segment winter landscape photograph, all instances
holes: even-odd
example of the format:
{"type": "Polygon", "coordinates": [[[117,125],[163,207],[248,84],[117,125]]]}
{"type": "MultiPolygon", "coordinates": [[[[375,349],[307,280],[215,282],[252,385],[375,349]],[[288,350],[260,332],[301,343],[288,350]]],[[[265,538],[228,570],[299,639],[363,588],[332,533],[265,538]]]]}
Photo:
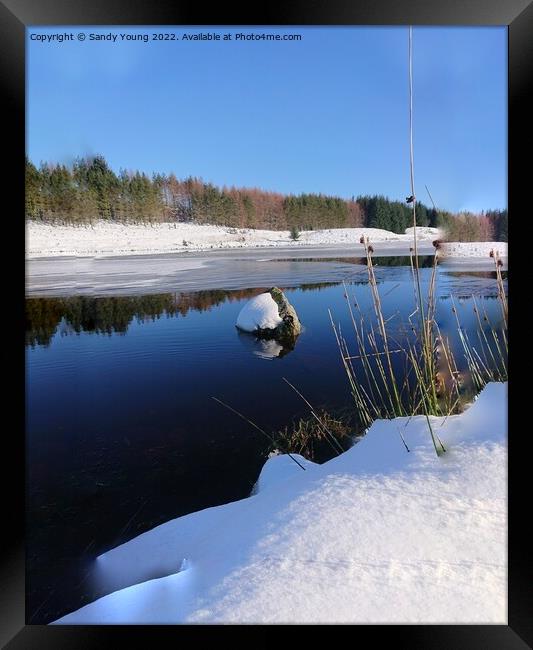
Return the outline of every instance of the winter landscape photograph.
{"type": "Polygon", "coordinates": [[[26,236],[26,623],[41,625],[228,624],[507,624],[507,385],[508,379],[507,28],[449,26],[230,27],[65,25],[27,28],[25,204],[26,236]]]}

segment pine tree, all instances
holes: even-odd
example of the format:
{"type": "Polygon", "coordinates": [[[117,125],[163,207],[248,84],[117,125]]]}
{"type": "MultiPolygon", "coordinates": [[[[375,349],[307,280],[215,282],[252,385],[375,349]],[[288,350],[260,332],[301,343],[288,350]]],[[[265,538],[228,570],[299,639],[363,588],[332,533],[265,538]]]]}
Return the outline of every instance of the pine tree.
{"type": "Polygon", "coordinates": [[[25,214],[27,219],[43,219],[43,210],[41,192],[41,186],[42,184],[39,172],[30,160],[26,156],[25,167],[25,214]]]}

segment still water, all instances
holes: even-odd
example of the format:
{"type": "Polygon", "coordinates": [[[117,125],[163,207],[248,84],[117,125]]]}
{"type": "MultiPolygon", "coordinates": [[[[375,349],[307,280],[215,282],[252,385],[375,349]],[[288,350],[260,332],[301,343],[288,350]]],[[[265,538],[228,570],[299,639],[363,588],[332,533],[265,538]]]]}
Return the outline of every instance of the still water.
{"type": "MultiPolygon", "coordinates": [[[[304,329],[293,350],[237,332],[234,323],[243,304],[269,286],[236,291],[217,290],[124,297],[27,298],[27,622],[45,624],[101,596],[90,580],[94,559],[101,553],[165,521],[201,509],[248,496],[271,448],[262,435],[211,398],[219,398],[271,433],[282,428],[295,418],[309,416],[309,409],[282,379],[286,376],[316,408],[346,409],[352,401],[328,313],[349,333],[350,322],[345,295],[355,297],[363,310],[372,310],[365,268],[355,262],[346,284],[328,283],[292,287],[288,280],[283,288],[301,319],[304,329]]],[[[500,314],[492,273],[439,271],[437,319],[442,332],[449,334],[459,352],[452,295],[464,328],[475,329],[472,293],[496,325],[500,314]]],[[[402,324],[413,310],[413,288],[408,260],[381,260],[376,270],[386,316],[402,324]]],[[[429,281],[430,268],[423,268],[424,286],[429,281]]]]}

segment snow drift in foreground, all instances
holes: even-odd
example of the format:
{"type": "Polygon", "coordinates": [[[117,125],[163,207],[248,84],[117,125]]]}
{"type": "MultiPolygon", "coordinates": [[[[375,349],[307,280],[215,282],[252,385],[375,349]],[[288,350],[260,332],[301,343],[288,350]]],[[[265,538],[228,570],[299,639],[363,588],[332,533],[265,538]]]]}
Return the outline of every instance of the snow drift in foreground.
{"type": "Polygon", "coordinates": [[[278,306],[269,291],[258,295],[248,301],[240,311],[235,325],[240,329],[247,332],[253,332],[259,329],[275,329],[279,324],[283,322],[279,314],[278,306]]]}
{"type": "Polygon", "coordinates": [[[506,384],[489,384],[466,413],[446,419],[432,418],[433,425],[448,451],[440,458],[436,457],[424,416],[375,422],[363,440],[342,455],[320,466],[305,461],[305,472],[284,455],[271,458],[264,467],[253,497],[194,513],[166,523],[97,558],[101,579],[128,579],[131,586],[112,593],[56,621],[61,624],[220,622],[243,623],[388,623],[507,623],[506,492],[506,384]],[[165,577],[146,580],[149,573],[165,577]],[[410,451],[406,451],[400,432],[410,451]]]}
{"type": "MultiPolygon", "coordinates": [[[[82,226],[61,226],[31,222],[27,222],[27,257],[117,255],[182,252],[221,249],[264,247],[296,247],[304,245],[358,244],[362,235],[368,236],[372,242],[382,241],[403,242],[413,241],[413,233],[402,235],[376,228],[355,228],[303,231],[297,241],[291,239],[289,231],[276,231],[232,228],[188,223],[166,223],[150,225],[123,224],[101,221],[92,225],[82,226]]],[[[433,240],[439,231],[434,228],[417,228],[418,240],[433,240]]]]}

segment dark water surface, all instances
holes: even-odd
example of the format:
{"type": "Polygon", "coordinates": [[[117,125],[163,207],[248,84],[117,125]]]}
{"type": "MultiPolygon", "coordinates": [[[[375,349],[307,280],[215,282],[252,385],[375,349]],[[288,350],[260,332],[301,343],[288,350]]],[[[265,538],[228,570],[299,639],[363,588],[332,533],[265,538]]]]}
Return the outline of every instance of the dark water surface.
{"type": "MultiPolygon", "coordinates": [[[[248,496],[269,451],[268,440],[210,398],[217,397],[243,413],[267,431],[279,430],[296,417],[309,415],[307,407],[281,378],[293,382],[315,407],[342,408],[350,404],[350,393],[328,315],[328,308],[348,334],[349,318],[342,284],[316,284],[290,288],[285,293],[296,309],[305,328],[291,352],[271,341],[256,341],[254,337],[238,333],[234,325],[243,303],[269,286],[233,291],[220,290],[95,298],[91,297],[27,298],[27,622],[48,623],[102,595],[90,580],[95,556],[163,522],[194,511],[248,496]]],[[[470,296],[473,292],[496,324],[500,315],[493,273],[439,272],[437,317],[442,331],[449,333],[459,348],[450,296],[454,295],[463,326],[473,328],[475,323],[470,296]]],[[[386,314],[402,322],[414,308],[410,267],[383,263],[376,270],[386,314]]],[[[355,295],[363,310],[372,310],[365,268],[353,264],[347,292],[355,295]]],[[[428,281],[430,269],[423,268],[424,283],[428,281]]]]}

